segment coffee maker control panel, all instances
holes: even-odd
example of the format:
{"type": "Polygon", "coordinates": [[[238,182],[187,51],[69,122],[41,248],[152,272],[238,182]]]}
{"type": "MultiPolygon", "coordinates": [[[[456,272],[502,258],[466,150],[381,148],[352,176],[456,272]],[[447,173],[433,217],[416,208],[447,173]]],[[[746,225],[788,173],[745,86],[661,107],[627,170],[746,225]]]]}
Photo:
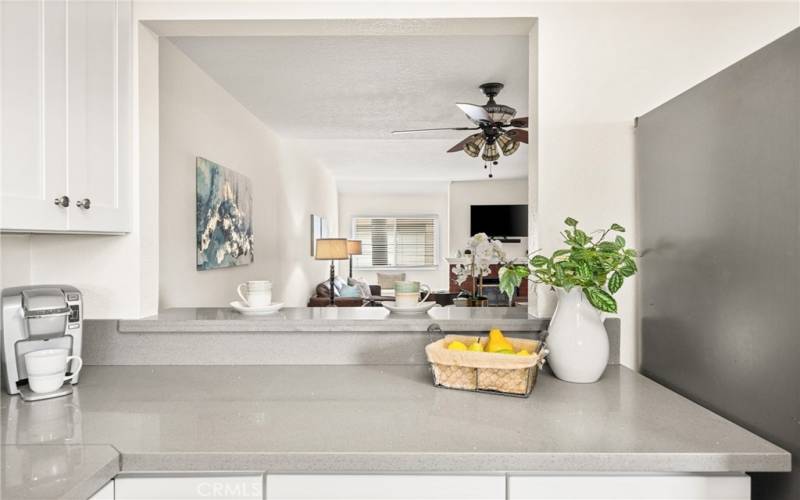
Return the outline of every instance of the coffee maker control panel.
{"type": "Polygon", "coordinates": [[[80,294],[74,293],[67,293],[65,296],[67,304],[70,309],[70,312],[68,318],[68,324],[67,328],[71,330],[81,328],[81,313],[80,294]]]}

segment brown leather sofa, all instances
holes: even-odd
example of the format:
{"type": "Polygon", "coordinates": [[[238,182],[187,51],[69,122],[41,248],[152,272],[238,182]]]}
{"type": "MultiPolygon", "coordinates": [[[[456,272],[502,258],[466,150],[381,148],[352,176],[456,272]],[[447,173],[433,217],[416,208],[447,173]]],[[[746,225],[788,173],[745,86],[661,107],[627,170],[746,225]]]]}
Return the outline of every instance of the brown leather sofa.
{"type": "MultiPolygon", "coordinates": [[[[381,287],[378,285],[370,285],[370,291],[372,295],[370,298],[352,297],[334,297],[334,305],[338,307],[351,307],[374,306],[379,306],[381,301],[393,301],[395,297],[381,296],[381,287]]],[[[307,307],[326,307],[330,306],[330,291],[329,287],[318,286],[315,290],[315,295],[309,298],[307,307]]]]}

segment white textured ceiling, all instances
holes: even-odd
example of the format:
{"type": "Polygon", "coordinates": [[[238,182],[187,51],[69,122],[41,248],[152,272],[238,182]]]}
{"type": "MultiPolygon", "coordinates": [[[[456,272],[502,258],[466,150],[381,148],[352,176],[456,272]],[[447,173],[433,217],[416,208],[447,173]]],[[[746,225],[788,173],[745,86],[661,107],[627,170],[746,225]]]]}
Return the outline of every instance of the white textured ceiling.
{"type": "MultiPolygon", "coordinates": [[[[516,108],[519,116],[528,116],[528,36],[496,35],[467,36],[450,34],[445,36],[424,35],[406,36],[229,36],[171,37],[173,42],[247,108],[281,136],[296,142],[331,170],[339,181],[354,180],[384,182],[392,179],[409,181],[482,179],[486,177],[482,161],[459,153],[446,153],[447,149],[464,138],[469,132],[449,131],[397,136],[389,133],[393,129],[471,126],[454,102],[484,103],[486,99],[476,87],[483,82],[498,81],[507,85],[496,101],[516,108]]],[[[496,178],[527,177],[527,147],[523,146],[513,157],[502,157],[495,173],[496,178]]]]}

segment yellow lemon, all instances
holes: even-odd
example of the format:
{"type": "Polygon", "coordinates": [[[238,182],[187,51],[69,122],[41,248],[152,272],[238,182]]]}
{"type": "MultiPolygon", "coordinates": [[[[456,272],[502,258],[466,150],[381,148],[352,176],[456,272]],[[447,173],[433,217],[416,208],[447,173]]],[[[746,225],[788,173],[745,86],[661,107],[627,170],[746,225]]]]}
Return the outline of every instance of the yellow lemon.
{"type": "Polygon", "coordinates": [[[486,352],[497,352],[505,350],[511,350],[513,353],[513,346],[507,341],[503,335],[502,331],[498,329],[492,329],[489,333],[489,338],[485,348],[486,352]]]}
{"type": "Polygon", "coordinates": [[[459,341],[453,341],[448,345],[447,349],[452,350],[466,351],[467,349],[466,345],[463,343],[459,341]]]}
{"type": "Polygon", "coordinates": [[[478,342],[473,342],[468,348],[469,351],[478,352],[483,352],[484,350],[482,345],[478,342]]]}
{"type": "Polygon", "coordinates": [[[515,354],[522,356],[529,356],[530,354],[527,350],[523,349],[519,351],[515,354]]]}
{"type": "Polygon", "coordinates": [[[495,351],[495,353],[502,354],[515,354],[513,350],[511,349],[503,349],[501,350],[495,351]]]}

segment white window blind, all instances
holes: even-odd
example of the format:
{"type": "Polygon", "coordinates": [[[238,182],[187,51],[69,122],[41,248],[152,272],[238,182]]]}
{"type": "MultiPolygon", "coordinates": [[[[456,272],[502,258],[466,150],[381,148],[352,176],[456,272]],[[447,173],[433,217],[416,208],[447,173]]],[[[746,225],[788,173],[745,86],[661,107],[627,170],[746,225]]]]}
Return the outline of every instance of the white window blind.
{"type": "Polygon", "coordinates": [[[365,216],[352,218],[352,239],[362,240],[362,255],[353,256],[354,268],[415,268],[436,266],[438,222],[436,216],[406,216],[400,217],[365,216]]]}

